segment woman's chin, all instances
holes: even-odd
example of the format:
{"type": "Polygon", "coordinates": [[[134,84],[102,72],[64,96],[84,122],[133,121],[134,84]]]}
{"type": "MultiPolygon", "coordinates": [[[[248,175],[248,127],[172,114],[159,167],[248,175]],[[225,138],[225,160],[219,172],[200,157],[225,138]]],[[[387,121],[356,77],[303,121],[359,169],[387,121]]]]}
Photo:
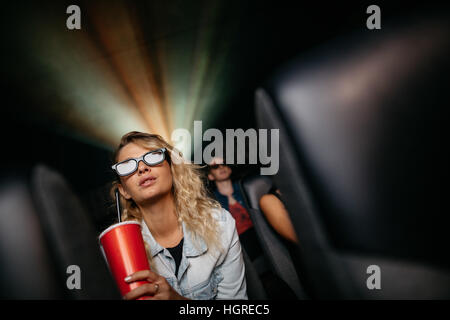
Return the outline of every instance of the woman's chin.
{"type": "Polygon", "coordinates": [[[146,190],[146,191],[142,196],[142,201],[139,201],[143,204],[147,204],[152,203],[161,199],[167,196],[170,192],[162,192],[158,190],[146,190]]]}

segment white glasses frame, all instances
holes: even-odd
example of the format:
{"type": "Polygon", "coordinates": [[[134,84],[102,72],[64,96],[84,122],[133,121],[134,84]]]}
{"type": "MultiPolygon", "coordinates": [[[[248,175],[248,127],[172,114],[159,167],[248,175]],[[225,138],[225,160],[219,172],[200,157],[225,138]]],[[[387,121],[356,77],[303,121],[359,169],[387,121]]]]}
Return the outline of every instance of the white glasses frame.
{"type": "Polygon", "coordinates": [[[139,157],[135,158],[130,158],[112,165],[111,168],[115,171],[118,176],[126,176],[131,174],[137,171],[138,167],[140,161],[143,161],[146,165],[151,166],[155,166],[163,162],[166,158],[166,148],[161,148],[146,153],[139,157]],[[123,163],[128,162],[131,160],[134,160],[135,164],[135,168],[131,171],[128,173],[124,174],[120,174],[117,169],[117,166],[123,163]],[[148,155],[157,152],[162,152],[163,156],[161,160],[155,163],[150,163],[145,160],[145,157],[148,155]]]}

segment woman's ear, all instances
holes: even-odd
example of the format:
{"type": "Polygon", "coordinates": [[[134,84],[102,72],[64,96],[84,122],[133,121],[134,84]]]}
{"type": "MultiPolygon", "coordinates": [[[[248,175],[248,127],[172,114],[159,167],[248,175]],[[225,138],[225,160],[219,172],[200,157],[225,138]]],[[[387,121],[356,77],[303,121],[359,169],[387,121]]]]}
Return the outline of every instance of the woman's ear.
{"type": "Polygon", "coordinates": [[[207,176],[208,178],[208,180],[213,181],[214,181],[214,176],[213,175],[209,173],[207,176]]]}
{"type": "Polygon", "coordinates": [[[131,199],[131,195],[128,194],[128,192],[126,192],[125,188],[122,188],[124,187],[120,184],[117,184],[118,189],[120,193],[124,198],[128,200],[131,199]]]}

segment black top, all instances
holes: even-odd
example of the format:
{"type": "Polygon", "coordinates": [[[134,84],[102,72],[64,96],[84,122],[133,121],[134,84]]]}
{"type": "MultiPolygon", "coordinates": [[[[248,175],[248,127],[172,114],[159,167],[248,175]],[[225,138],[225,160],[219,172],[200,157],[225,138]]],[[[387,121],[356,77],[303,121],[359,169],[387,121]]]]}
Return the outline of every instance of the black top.
{"type": "Polygon", "coordinates": [[[175,260],[176,268],[175,275],[177,275],[182,256],[183,242],[184,238],[183,237],[177,246],[171,248],[167,248],[174,259],[175,260]]]}
{"type": "Polygon", "coordinates": [[[284,203],[279,193],[278,191],[277,193],[278,187],[276,185],[272,185],[272,186],[268,192],[270,194],[272,194],[276,196],[280,201],[284,203]]]}

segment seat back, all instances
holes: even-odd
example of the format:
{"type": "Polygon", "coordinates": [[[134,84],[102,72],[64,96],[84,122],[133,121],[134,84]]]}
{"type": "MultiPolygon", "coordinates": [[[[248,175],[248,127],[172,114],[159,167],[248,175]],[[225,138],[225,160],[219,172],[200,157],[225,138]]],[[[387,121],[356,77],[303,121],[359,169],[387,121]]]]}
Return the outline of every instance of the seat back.
{"type": "Polygon", "coordinates": [[[1,287],[1,297],[16,299],[120,299],[120,295],[104,261],[98,245],[97,235],[92,222],[79,201],[61,175],[44,166],[36,166],[28,176],[12,174],[10,178],[3,178],[1,183],[0,202],[0,214],[6,223],[1,223],[0,252],[3,279],[1,287]],[[81,288],[68,288],[67,283],[73,272],[68,266],[79,266],[81,288]]]}
{"type": "Polygon", "coordinates": [[[247,289],[248,300],[267,300],[268,298],[267,294],[260,278],[258,272],[244,248],[242,248],[243,258],[245,266],[245,274],[247,289]]]}
{"type": "Polygon", "coordinates": [[[82,290],[70,290],[70,297],[76,299],[107,299],[120,298],[115,284],[112,279],[102,255],[93,221],[89,216],[62,176],[45,166],[38,166],[33,170],[32,185],[35,202],[40,214],[41,221],[50,243],[50,248],[57,260],[60,267],[59,271],[63,277],[67,277],[66,268],[70,265],[75,265],[79,267],[82,273],[82,290]]]}
{"type": "Polygon", "coordinates": [[[59,278],[55,276],[57,271],[53,263],[51,254],[48,248],[45,235],[30,193],[28,176],[23,171],[20,173],[2,172],[0,179],[0,299],[65,299],[64,287],[59,278]]]}
{"type": "Polygon", "coordinates": [[[308,56],[303,56],[277,71],[267,84],[256,92],[256,109],[257,121],[260,128],[280,130],[279,170],[274,179],[286,199],[286,204],[299,239],[300,270],[308,281],[306,285],[315,298],[411,299],[450,298],[450,257],[447,253],[450,240],[448,229],[450,218],[446,190],[441,183],[447,180],[449,159],[442,151],[443,146],[448,144],[448,128],[443,121],[449,102],[449,58],[450,20],[447,12],[443,15],[425,15],[418,19],[385,28],[376,33],[357,35],[332,43],[308,56]]]}
{"type": "Polygon", "coordinates": [[[259,208],[259,199],[270,190],[272,183],[271,179],[265,176],[252,176],[244,178],[239,182],[244,195],[254,227],[265,256],[268,261],[273,272],[289,286],[294,292],[298,298],[305,298],[305,294],[300,284],[299,278],[291,258],[289,251],[281,238],[276,231],[272,228],[259,208]]]}

